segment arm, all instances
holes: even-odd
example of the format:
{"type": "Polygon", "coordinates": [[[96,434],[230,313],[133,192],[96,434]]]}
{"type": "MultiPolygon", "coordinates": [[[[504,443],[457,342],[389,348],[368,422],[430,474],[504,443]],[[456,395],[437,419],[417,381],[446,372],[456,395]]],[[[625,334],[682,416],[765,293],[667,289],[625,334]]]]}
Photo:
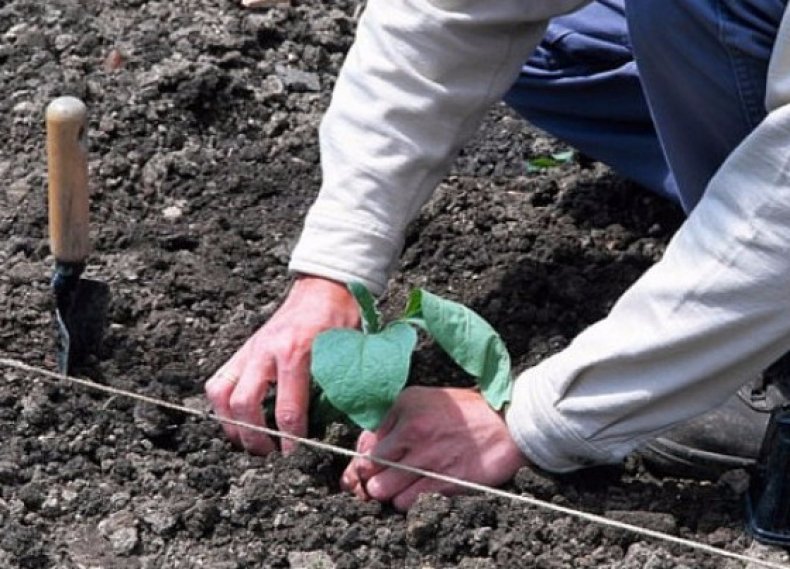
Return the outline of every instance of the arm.
{"type": "MultiPolygon", "coordinates": [[[[586,330],[566,350],[520,375],[507,419],[510,434],[528,459],[551,471],[567,471],[597,463],[614,462],[666,428],[716,406],[748,379],[786,351],[790,345],[790,260],[790,186],[786,160],[790,150],[790,108],[778,108],[790,101],[790,88],[780,80],[787,77],[790,47],[777,51],[789,43],[786,34],[778,39],[769,77],[769,115],[760,127],[736,150],[714,178],[702,200],[669,247],[663,260],[642,277],[620,300],[607,318],[586,330]]],[[[442,464],[448,453],[431,454],[426,434],[444,437],[442,451],[453,448],[453,433],[438,432],[446,425],[435,420],[436,413],[412,417],[419,405],[395,407],[392,419],[375,433],[364,433],[358,450],[421,465],[438,465],[442,472],[461,472],[470,479],[496,483],[493,473],[474,470],[475,463],[442,464]],[[405,434],[392,427],[400,424],[405,434]]],[[[343,486],[364,498],[391,499],[400,507],[408,507],[418,490],[455,491],[356,459],[343,476],[343,486]]],[[[496,420],[474,401],[464,400],[463,407],[471,414],[454,424],[477,425],[460,436],[464,448],[484,439],[479,453],[504,451],[495,458],[485,458],[498,475],[511,474],[520,463],[509,460],[508,441],[499,437],[496,444],[473,434],[498,433],[496,420]]],[[[439,410],[452,394],[439,390],[421,396],[439,410]]]]}
{"type": "MultiPolygon", "coordinates": [[[[581,333],[567,349],[520,375],[507,416],[507,427],[479,395],[469,390],[411,388],[405,390],[377,432],[364,432],[358,443],[358,451],[486,484],[498,484],[512,477],[527,459],[550,471],[568,471],[599,463],[618,462],[628,452],[673,424],[716,406],[750,377],[786,351],[790,345],[790,219],[790,105],[771,113],[732,155],[711,182],[705,196],[673,240],[663,259],[622,296],[608,317],[581,333]]],[[[422,492],[457,493],[457,487],[381,466],[363,458],[355,458],[343,475],[342,486],[364,499],[391,500],[398,509],[407,509],[422,492]]]]}
{"type": "Polygon", "coordinates": [[[614,462],[665,429],[719,405],[746,380],[761,371],[790,348],[790,189],[788,159],[790,152],[790,105],[773,110],[730,156],[711,181],[703,197],[670,244],[663,258],[622,296],[607,317],[584,331],[563,351],[520,375],[507,419],[512,436],[531,460],[550,471],[569,471],[589,464],[614,462]]]}
{"type": "Polygon", "coordinates": [[[363,15],[357,35],[342,70],[320,130],[323,177],[322,190],[307,217],[303,233],[291,261],[291,270],[326,276],[341,281],[359,280],[376,293],[382,292],[402,246],[405,228],[448,170],[459,149],[479,125],[486,110],[503,95],[542,36],[547,18],[583,5],[583,0],[502,0],[479,2],[468,0],[370,0],[363,15]]]}
{"type": "MultiPolygon", "coordinates": [[[[464,140],[475,130],[488,106],[501,97],[540,38],[548,17],[582,5],[584,0],[370,0],[356,38],[342,70],[320,133],[324,180],[320,195],[307,217],[303,234],[292,257],[291,271],[314,276],[300,279],[278,312],[235,353],[205,385],[208,398],[218,415],[262,425],[261,403],[274,384],[278,385],[275,416],[279,429],[298,436],[306,435],[310,348],[314,337],[326,328],[356,326],[356,308],[342,283],[360,280],[376,293],[382,291],[402,246],[404,230],[446,171],[464,140]]],[[[265,435],[226,426],[228,437],[252,452],[265,454],[275,447],[265,435]]],[[[286,452],[294,445],[284,444],[286,452]]]]}

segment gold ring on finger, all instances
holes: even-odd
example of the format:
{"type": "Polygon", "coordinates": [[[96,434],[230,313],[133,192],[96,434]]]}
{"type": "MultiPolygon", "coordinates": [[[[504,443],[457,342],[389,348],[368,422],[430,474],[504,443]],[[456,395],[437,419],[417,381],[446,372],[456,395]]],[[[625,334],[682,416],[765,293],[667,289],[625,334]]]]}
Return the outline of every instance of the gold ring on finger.
{"type": "Polygon", "coordinates": [[[220,370],[215,376],[219,378],[224,380],[233,385],[235,385],[240,381],[240,376],[233,373],[227,370],[220,370]]]}

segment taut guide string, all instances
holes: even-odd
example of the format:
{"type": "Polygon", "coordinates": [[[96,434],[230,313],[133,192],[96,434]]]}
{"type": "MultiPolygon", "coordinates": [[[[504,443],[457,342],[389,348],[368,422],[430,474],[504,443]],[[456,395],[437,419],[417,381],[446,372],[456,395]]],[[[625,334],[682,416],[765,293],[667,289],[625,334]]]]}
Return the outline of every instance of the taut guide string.
{"type": "Polygon", "coordinates": [[[304,445],[352,458],[364,458],[382,465],[502,498],[527,504],[539,508],[571,516],[588,522],[626,531],[718,556],[775,569],[790,569],[790,565],[765,560],[729,551],[703,543],[615,520],[530,497],[516,494],[499,489],[375,457],[325,443],[288,434],[280,431],[235,420],[220,417],[213,413],[205,412],[167,401],[121,389],[35,367],[10,358],[0,358],[0,365],[37,375],[59,383],[65,381],[91,389],[131,399],[220,423],[224,423],[266,434],[270,436],[294,441],[304,445]]]}

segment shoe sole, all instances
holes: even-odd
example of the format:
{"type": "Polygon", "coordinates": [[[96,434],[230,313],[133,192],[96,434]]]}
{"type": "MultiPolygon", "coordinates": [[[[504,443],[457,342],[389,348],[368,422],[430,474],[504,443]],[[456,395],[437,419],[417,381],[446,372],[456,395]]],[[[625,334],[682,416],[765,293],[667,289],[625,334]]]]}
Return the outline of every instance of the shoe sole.
{"type": "Polygon", "coordinates": [[[700,479],[716,479],[729,470],[738,469],[749,469],[755,465],[755,459],[734,456],[705,451],[679,444],[665,438],[657,438],[638,451],[639,455],[648,469],[659,474],[700,479]]]}

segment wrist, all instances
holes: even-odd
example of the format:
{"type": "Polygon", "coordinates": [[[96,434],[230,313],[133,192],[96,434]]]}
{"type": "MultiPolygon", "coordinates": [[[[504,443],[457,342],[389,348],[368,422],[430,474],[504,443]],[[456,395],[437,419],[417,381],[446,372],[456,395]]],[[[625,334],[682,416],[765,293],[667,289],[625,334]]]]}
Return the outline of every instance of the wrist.
{"type": "Polygon", "coordinates": [[[321,276],[301,273],[294,275],[294,279],[282,307],[297,307],[302,311],[314,314],[333,314],[333,327],[354,327],[358,326],[359,312],[355,298],[344,282],[321,276]]]}
{"type": "Polygon", "coordinates": [[[312,294],[331,294],[351,298],[354,297],[349,290],[346,283],[337,280],[322,276],[303,273],[295,273],[291,287],[291,291],[295,291],[299,292],[308,291],[312,294]]]}

